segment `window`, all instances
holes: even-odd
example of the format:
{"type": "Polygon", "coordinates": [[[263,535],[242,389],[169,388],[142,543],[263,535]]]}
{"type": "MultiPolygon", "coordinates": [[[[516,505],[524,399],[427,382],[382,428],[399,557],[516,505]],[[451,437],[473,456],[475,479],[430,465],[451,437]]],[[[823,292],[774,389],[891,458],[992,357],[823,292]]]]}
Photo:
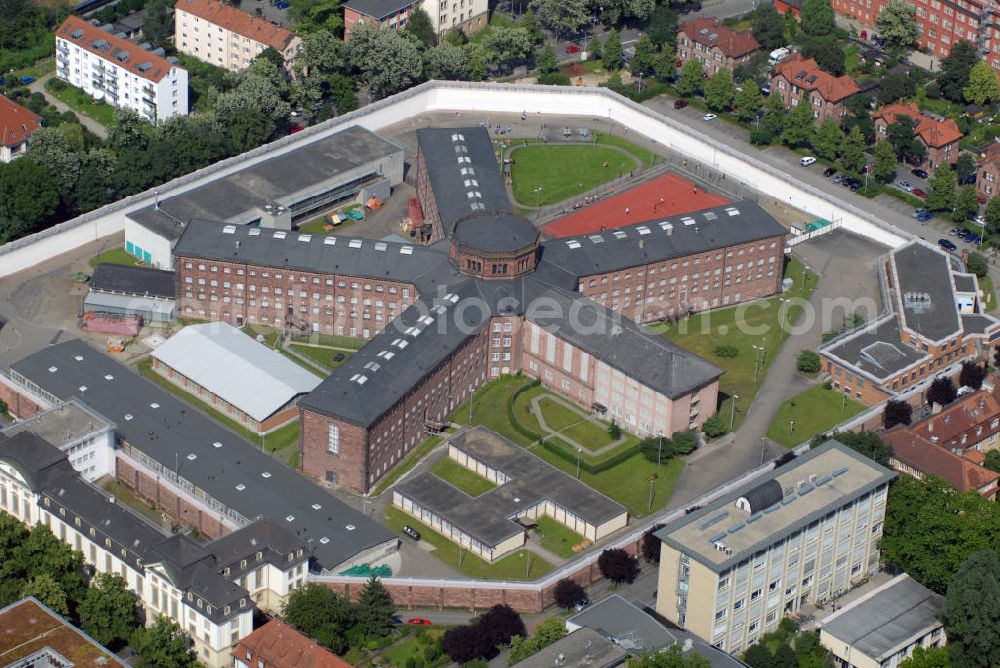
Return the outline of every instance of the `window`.
{"type": "Polygon", "coordinates": [[[328,452],[332,454],[339,454],[339,427],[334,424],[330,424],[328,430],[328,452]]]}

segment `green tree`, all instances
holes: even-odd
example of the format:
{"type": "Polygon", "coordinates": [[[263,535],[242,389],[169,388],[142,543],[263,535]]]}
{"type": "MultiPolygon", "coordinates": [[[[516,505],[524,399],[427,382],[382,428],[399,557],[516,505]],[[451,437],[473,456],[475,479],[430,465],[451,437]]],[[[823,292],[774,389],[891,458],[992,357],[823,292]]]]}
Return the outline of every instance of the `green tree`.
{"type": "Polygon", "coordinates": [[[665,4],[660,4],[654,10],[644,30],[644,34],[648,35],[654,44],[663,51],[669,51],[673,56],[676,41],[678,13],[665,4]]]}
{"type": "Polygon", "coordinates": [[[897,54],[913,46],[920,39],[921,29],[916,20],[914,6],[900,0],[893,0],[882,7],[876,19],[876,27],[880,36],[885,39],[887,49],[891,52],[897,54]]]}
{"type": "Polygon", "coordinates": [[[841,163],[847,171],[854,173],[859,173],[865,164],[865,155],[864,150],[865,146],[864,137],[859,128],[856,126],[851,128],[846,137],[841,152],[841,163]]]}
{"type": "Polygon", "coordinates": [[[702,86],[703,74],[702,65],[696,60],[692,59],[685,62],[681,68],[676,86],[677,92],[681,95],[686,97],[691,95],[702,86]]]}
{"type": "Polygon", "coordinates": [[[531,7],[538,17],[543,25],[561,37],[565,38],[579,33],[588,23],[591,15],[586,0],[532,0],[531,7]]]}
{"type": "Polygon", "coordinates": [[[428,79],[461,80],[469,79],[469,56],[466,50],[448,43],[443,43],[424,52],[423,61],[424,76],[428,79]]]}
{"type": "Polygon", "coordinates": [[[158,616],[150,627],[139,627],[133,632],[129,643],[136,655],[134,665],[138,668],[194,668],[198,665],[194,654],[191,649],[191,640],[174,620],[164,616],[158,616]]]}
{"type": "Polygon", "coordinates": [[[25,157],[0,166],[0,243],[34,232],[54,214],[59,203],[59,192],[57,186],[47,171],[32,159],[25,157]]]}
{"type": "Polygon", "coordinates": [[[979,61],[970,69],[968,83],[964,88],[963,92],[965,99],[974,104],[982,105],[1000,100],[1000,84],[998,84],[997,74],[986,61],[979,61]]]}
{"type": "Polygon", "coordinates": [[[529,8],[522,16],[519,25],[527,31],[533,44],[540,44],[544,39],[544,32],[542,28],[541,23],[533,10],[529,8]]]}
{"type": "Polygon", "coordinates": [[[346,43],[330,31],[323,30],[303,35],[302,38],[302,47],[296,61],[297,66],[307,72],[326,76],[343,71],[346,65],[346,43]]]}
{"type": "Polygon", "coordinates": [[[959,189],[955,207],[952,214],[952,218],[954,222],[962,222],[973,217],[977,214],[979,207],[978,197],[974,186],[970,184],[963,186],[959,189]]]}
{"type": "Polygon", "coordinates": [[[657,54],[656,47],[648,35],[642,34],[635,46],[635,52],[632,59],[629,64],[630,71],[635,75],[642,74],[648,76],[653,74],[654,70],[654,64],[657,54]]]}
{"type": "Polygon", "coordinates": [[[335,34],[340,33],[343,27],[342,11],[339,0],[296,0],[291,6],[290,15],[293,21],[293,31],[300,35],[309,34],[322,31],[326,31],[335,34]]]}
{"type": "Polygon", "coordinates": [[[942,647],[926,648],[917,646],[914,650],[911,656],[905,659],[899,664],[899,668],[951,668],[952,664],[947,649],[942,647]]]}
{"type": "Polygon", "coordinates": [[[553,643],[567,635],[567,630],[564,620],[555,616],[551,616],[542,621],[536,628],[534,634],[527,638],[515,634],[511,639],[511,646],[509,658],[509,665],[513,665],[553,643]]]}
{"type": "Polygon", "coordinates": [[[538,67],[541,73],[546,73],[558,71],[558,64],[553,46],[550,44],[547,44],[541,56],[538,61],[538,67]]]}
{"type": "Polygon", "coordinates": [[[653,67],[656,78],[660,81],[666,81],[676,74],[675,61],[673,51],[664,49],[656,57],[653,67]]]}
{"type": "Polygon", "coordinates": [[[630,658],[628,664],[629,668],[710,668],[711,664],[707,658],[697,653],[683,653],[679,645],[675,644],[662,651],[648,653],[636,658],[630,658]]]}
{"type": "Polygon", "coordinates": [[[888,467],[893,453],[891,449],[877,433],[869,431],[863,432],[837,432],[829,434],[821,434],[812,441],[813,446],[823,443],[828,439],[836,440],[883,466],[888,467]]]}
{"type": "Polygon", "coordinates": [[[40,573],[26,582],[21,592],[21,597],[33,596],[59,615],[66,616],[70,613],[66,594],[60,585],[50,574],[40,573]]]}
{"type": "Polygon", "coordinates": [[[843,132],[837,122],[831,118],[826,118],[819,126],[816,132],[812,143],[818,155],[828,160],[834,160],[844,141],[845,137],[843,132]]]}
{"type": "Polygon", "coordinates": [[[745,82],[741,89],[735,93],[734,103],[738,116],[741,120],[748,121],[756,117],[764,105],[765,100],[758,87],[752,82],[745,82]]]}
{"type": "Polygon", "coordinates": [[[769,53],[762,51],[753,55],[747,62],[737,65],[733,71],[734,80],[741,82],[752,84],[759,88],[770,81],[771,67],[769,63],[769,53]]]}
{"type": "Polygon", "coordinates": [[[940,211],[954,208],[956,197],[956,180],[954,172],[946,162],[937,167],[929,182],[929,192],[926,201],[927,208],[933,211],[940,211]]]}
{"type": "Polygon", "coordinates": [[[993,668],[1000,665],[1000,578],[1000,562],[995,551],[987,549],[972,553],[962,563],[948,587],[942,614],[948,639],[948,651],[953,664],[965,668],[993,668]]]}
{"type": "Polygon", "coordinates": [[[995,472],[1000,472],[1000,450],[992,450],[987,452],[985,456],[984,467],[995,472]]]}
{"type": "Polygon", "coordinates": [[[800,26],[804,33],[811,36],[826,36],[832,34],[834,29],[834,10],[829,0],[804,0],[800,13],[800,26]]]}
{"type": "Polygon", "coordinates": [[[802,50],[803,56],[815,59],[818,66],[824,71],[837,76],[843,76],[846,71],[846,55],[844,49],[834,40],[818,38],[810,40],[805,44],[802,50]]]}
{"type": "Polygon", "coordinates": [[[724,418],[718,412],[706,419],[702,426],[702,430],[707,439],[714,439],[728,432],[727,425],[724,418]]]}
{"type": "Polygon", "coordinates": [[[363,588],[356,604],[356,617],[357,623],[362,624],[370,636],[379,637],[387,635],[393,627],[392,617],[395,610],[391,597],[377,576],[372,575],[363,588]]]}
{"type": "Polygon", "coordinates": [[[327,87],[328,95],[331,101],[335,106],[338,114],[345,114],[358,108],[358,104],[354,89],[353,79],[343,74],[337,73],[329,76],[327,80],[327,87]]]}
{"type": "Polygon", "coordinates": [[[422,64],[419,51],[413,39],[399,30],[381,30],[369,24],[361,24],[352,28],[348,49],[349,61],[361,72],[361,77],[375,98],[382,98],[406,89],[418,81],[422,73],[422,64]]]}
{"type": "Polygon", "coordinates": [[[523,62],[528,60],[534,52],[534,45],[528,32],[523,28],[494,28],[489,31],[481,44],[484,49],[483,53],[499,68],[508,69],[518,62],[523,62]]]}
{"type": "Polygon", "coordinates": [[[1000,232],[1000,197],[992,197],[987,203],[984,214],[984,218],[987,224],[987,229],[992,233],[1000,232]]]}
{"type": "Polygon", "coordinates": [[[704,88],[705,101],[709,108],[716,111],[722,111],[728,109],[733,103],[735,96],[735,88],[730,71],[728,69],[722,68],[709,79],[704,88]]]}
{"type": "Polygon", "coordinates": [[[783,131],[786,118],[786,111],[779,95],[772,95],[767,100],[764,106],[766,112],[761,123],[761,129],[768,133],[772,138],[780,135],[783,131]]]}
{"type": "Polygon", "coordinates": [[[806,144],[812,137],[814,130],[814,117],[808,99],[804,99],[785,116],[784,129],[781,136],[782,142],[793,148],[806,144]]]}
{"type": "Polygon", "coordinates": [[[874,159],[873,176],[884,183],[890,183],[896,174],[897,166],[897,158],[895,150],[891,142],[887,140],[881,140],[876,145],[874,152],[874,159]]]}
{"type": "Polygon", "coordinates": [[[129,149],[144,150],[148,145],[152,129],[151,125],[135,111],[129,109],[117,108],[114,113],[112,122],[108,130],[107,147],[119,154],[129,149]]]}
{"type": "Polygon", "coordinates": [[[913,121],[911,117],[904,115],[900,115],[890,124],[886,127],[886,138],[892,145],[898,158],[902,159],[912,154],[913,148],[913,144],[917,143],[915,139],[913,121]]]}
{"type": "Polygon", "coordinates": [[[98,573],[92,581],[79,606],[78,612],[82,629],[100,643],[106,645],[116,641],[124,641],[130,638],[133,631],[139,624],[139,609],[137,597],[129,590],[126,582],[121,576],[113,574],[98,573]]]}
{"type": "Polygon", "coordinates": [[[600,60],[602,56],[602,44],[599,36],[595,34],[590,37],[587,44],[588,60],[600,60]]]}
{"type": "Polygon", "coordinates": [[[916,82],[915,78],[903,73],[891,73],[884,76],[879,85],[878,100],[883,104],[889,104],[898,100],[914,96],[916,92],[916,82]]]}
{"type": "Polygon", "coordinates": [[[166,47],[172,30],[172,15],[167,12],[173,5],[166,0],[150,0],[145,9],[145,17],[142,26],[142,39],[155,47],[166,47]]]}
{"type": "Polygon", "coordinates": [[[943,97],[954,102],[964,102],[964,90],[969,81],[971,69],[979,60],[979,55],[974,45],[967,41],[962,40],[954,43],[948,56],[942,60],[940,73],[937,79],[937,83],[943,97]]]}
{"type": "Polygon", "coordinates": [[[961,182],[975,173],[977,169],[977,164],[975,158],[968,153],[962,152],[959,156],[954,167],[958,181],[961,182]]]}
{"type": "Polygon", "coordinates": [[[771,3],[763,3],[754,10],[751,22],[751,32],[760,45],[763,51],[769,52],[785,45],[785,21],[771,3]]]}
{"type": "Polygon", "coordinates": [[[624,19],[633,19],[640,22],[646,20],[653,11],[656,4],[655,0],[602,0],[599,6],[603,9],[602,16],[604,21],[613,25],[618,25],[624,19]]]}
{"type": "Polygon", "coordinates": [[[622,47],[619,33],[615,28],[611,28],[608,32],[603,48],[603,63],[608,70],[613,71],[620,69],[622,62],[622,47]]]}
{"type": "Polygon", "coordinates": [[[818,373],[820,369],[821,363],[819,354],[812,350],[801,350],[797,356],[796,361],[798,370],[804,373],[813,374],[818,373]]]}
{"type": "Polygon", "coordinates": [[[355,624],[355,610],[347,596],[333,591],[322,585],[308,585],[291,592],[282,612],[286,621],[299,630],[337,653],[341,653],[347,649],[345,637],[346,630],[355,624]]]}
{"type": "Polygon", "coordinates": [[[30,148],[28,154],[30,158],[45,169],[60,192],[65,194],[70,193],[80,177],[81,163],[81,156],[73,150],[65,134],[56,128],[40,127],[31,136],[30,148]]]}
{"type": "Polygon", "coordinates": [[[437,44],[437,36],[434,27],[430,18],[426,11],[420,7],[411,12],[405,30],[426,48],[431,48],[437,44]]]}

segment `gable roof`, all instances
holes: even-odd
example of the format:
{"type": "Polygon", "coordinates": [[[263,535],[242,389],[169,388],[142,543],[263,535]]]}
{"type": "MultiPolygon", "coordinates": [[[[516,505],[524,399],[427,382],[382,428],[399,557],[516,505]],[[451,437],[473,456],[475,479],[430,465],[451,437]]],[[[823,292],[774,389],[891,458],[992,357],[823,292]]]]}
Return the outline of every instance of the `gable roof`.
{"type": "Polygon", "coordinates": [[[790,82],[807,91],[816,91],[826,100],[830,102],[839,102],[860,91],[856,82],[851,78],[847,76],[836,77],[820,69],[815,60],[811,58],[805,59],[798,53],[794,53],[776,66],[776,76],[782,76],[790,82]]]}
{"type": "Polygon", "coordinates": [[[914,124],[914,134],[922,140],[924,144],[930,147],[939,148],[960,140],[964,136],[953,119],[938,120],[921,112],[916,103],[911,102],[907,104],[897,103],[884,106],[871,115],[874,121],[882,120],[887,125],[891,125],[901,116],[910,117],[914,124]]]}
{"type": "Polygon", "coordinates": [[[175,9],[186,12],[240,35],[273,48],[283,55],[285,50],[297,35],[281,27],[251,15],[233,6],[214,0],[176,0],[175,9]]]}
{"type": "Polygon", "coordinates": [[[137,45],[94,26],[80,17],[70,15],[56,30],[56,36],[76,45],[106,61],[113,63],[144,79],[154,82],[159,82],[167,76],[172,68],[183,69],[163,58],[141,48],[137,45]]]}
{"type": "Polygon", "coordinates": [[[759,49],[760,45],[750,31],[735,31],[719,23],[719,19],[715,17],[706,18],[700,17],[686,21],[679,26],[679,31],[684,33],[691,41],[700,43],[710,48],[718,47],[725,57],[737,58],[759,49]]]}
{"type": "Polygon", "coordinates": [[[41,124],[41,117],[4,96],[0,94],[0,146],[15,146],[26,140],[41,124]]]}
{"type": "Polygon", "coordinates": [[[992,426],[993,421],[1000,417],[1000,389],[994,387],[993,391],[985,389],[960,397],[938,413],[914,425],[909,429],[922,437],[946,449],[970,447],[978,441],[985,439],[989,435],[1000,431],[1000,424],[996,427],[992,426]],[[968,444],[954,441],[963,435],[980,427],[985,431],[980,438],[973,438],[968,444]]]}
{"type": "Polygon", "coordinates": [[[936,445],[901,426],[897,427],[885,433],[884,440],[892,449],[894,458],[915,470],[944,479],[951,486],[961,492],[976,492],[1000,479],[1000,474],[992,471],[936,445]]]}
{"type": "Polygon", "coordinates": [[[244,658],[254,666],[260,660],[264,665],[278,668],[349,668],[350,664],[341,659],[292,627],[276,618],[271,620],[242,639],[233,653],[238,665],[244,658]]]}

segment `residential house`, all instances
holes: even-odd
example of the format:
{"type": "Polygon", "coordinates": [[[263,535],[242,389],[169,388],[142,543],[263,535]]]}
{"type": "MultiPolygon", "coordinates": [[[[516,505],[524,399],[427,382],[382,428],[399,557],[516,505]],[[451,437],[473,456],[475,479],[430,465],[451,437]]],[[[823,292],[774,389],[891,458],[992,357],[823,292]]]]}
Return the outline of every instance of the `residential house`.
{"type": "Polygon", "coordinates": [[[887,127],[904,116],[911,120],[915,137],[926,149],[928,167],[932,170],[945,163],[952,164],[957,161],[960,141],[963,135],[954,120],[941,118],[921,111],[915,102],[906,104],[898,103],[887,105],[872,114],[877,135],[881,138],[887,137],[887,127]]]}
{"type": "Polygon", "coordinates": [[[699,61],[702,65],[704,73],[711,77],[721,69],[733,70],[737,65],[748,61],[760,50],[760,45],[749,31],[735,31],[721,24],[716,17],[710,18],[695,18],[684,22],[678,27],[677,44],[677,56],[682,65],[692,59],[699,61]]]}
{"type": "Polygon", "coordinates": [[[976,182],[977,194],[981,200],[988,200],[996,195],[1000,186],[1000,142],[993,142],[982,149],[976,182]]]}
{"type": "Polygon", "coordinates": [[[27,152],[29,145],[29,136],[40,127],[42,118],[4,96],[0,95],[0,162],[7,163],[27,152]]]}
{"type": "Polygon", "coordinates": [[[445,0],[429,2],[418,0],[349,0],[344,3],[344,32],[345,40],[349,40],[350,33],[355,25],[363,23],[376,24],[383,28],[400,29],[406,26],[413,11],[423,9],[428,15],[432,25],[439,36],[454,28],[468,35],[474,34],[486,26],[489,20],[489,0],[445,0]]]}
{"type": "Polygon", "coordinates": [[[1000,448],[1000,390],[991,383],[984,384],[983,389],[962,396],[939,412],[911,426],[913,432],[943,448],[960,455],[966,456],[971,450],[983,453],[1000,448]]]}
{"type": "Polygon", "coordinates": [[[995,500],[1000,474],[936,444],[902,425],[895,427],[884,434],[883,439],[892,449],[893,454],[889,462],[895,470],[922,480],[926,476],[934,476],[942,479],[959,492],[975,492],[990,500],[995,500]]]}
{"type": "Polygon", "coordinates": [[[239,644],[233,651],[233,668],[350,668],[350,664],[279,619],[274,618],[242,639],[239,644]]]}
{"type": "Polygon", "coordinates": [[[859,89],[854,80],[847,76],[836,77],[820,69],[814,58],[804,59],[797,53],[790,56],[776,66],[771,83],[772,93],[780,96],[786,108],[796,107],[803,99],[813,106],[813,115],[818,124],[829,117],[839,122],[847,112],[845,104],[848,98],[858,93],[859,89]]]}

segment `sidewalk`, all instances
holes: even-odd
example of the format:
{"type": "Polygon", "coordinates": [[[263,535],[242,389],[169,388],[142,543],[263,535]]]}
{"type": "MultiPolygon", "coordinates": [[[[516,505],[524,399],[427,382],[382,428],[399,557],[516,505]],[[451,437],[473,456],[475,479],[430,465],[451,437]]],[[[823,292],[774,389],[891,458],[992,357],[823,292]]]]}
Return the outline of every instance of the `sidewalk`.
{"type": "Polygon", "coordinates": [[[38,92],[42,94],[48,103],[61,112],[70,112],[75,114],[79,119],[82,125],[102,139],[107,139],[108,133],[107,129],[92,118],[81,112],[77,112],[47,91],[44,84],[55,75],[50,74],[37,80],[28,86],[31,92],[38,92]]]}

